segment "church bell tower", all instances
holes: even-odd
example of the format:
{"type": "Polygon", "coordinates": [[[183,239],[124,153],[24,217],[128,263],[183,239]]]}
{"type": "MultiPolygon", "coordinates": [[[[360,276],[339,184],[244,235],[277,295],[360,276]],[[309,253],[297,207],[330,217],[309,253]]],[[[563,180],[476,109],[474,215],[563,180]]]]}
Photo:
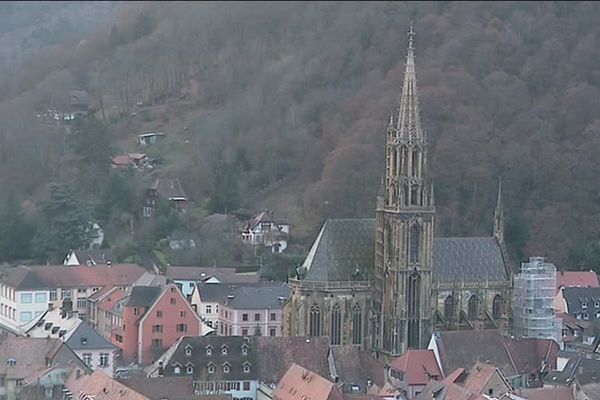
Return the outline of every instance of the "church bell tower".
{"type": "Polygon", "coordinates": [[[411,24],[408,35],[409,41],[402,89],[396,120],[392,113],[387,130],[385,178],[377,198],[376,221],[375,271],[373,307],[373,345],[375,349],[386,354],[397,356],[409,349],[424,348],[427,344],[431,333],[433,313],[431,277],[435,210],[433,196],[433,187],[428,180],[427,169],[427,137],[421,126],[415,67],[415,59],[413,43],[414,32],[411,24]]]}

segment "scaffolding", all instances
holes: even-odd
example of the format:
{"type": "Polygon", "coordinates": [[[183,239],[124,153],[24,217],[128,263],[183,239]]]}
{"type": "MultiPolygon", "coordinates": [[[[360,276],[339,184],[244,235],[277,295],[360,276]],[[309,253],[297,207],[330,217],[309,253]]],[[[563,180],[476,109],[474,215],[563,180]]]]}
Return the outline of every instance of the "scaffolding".
{"type": "Polygon", "coordinates": [[[561,345],[562,339],[562,322],[555,314],[554,302],[556,291],[556,267],[551,263],[546,262],[543,257],[530,257],[529,263],[522,263],[520,271],[514,278],[513,293],[513,335],[520,338],[529,338],[552,339],[561,345]]]}

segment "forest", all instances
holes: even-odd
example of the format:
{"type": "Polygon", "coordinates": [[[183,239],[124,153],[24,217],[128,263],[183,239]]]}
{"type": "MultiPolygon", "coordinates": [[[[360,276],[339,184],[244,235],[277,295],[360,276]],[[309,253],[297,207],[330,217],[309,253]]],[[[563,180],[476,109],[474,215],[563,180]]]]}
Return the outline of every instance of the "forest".
{"type": "MultiPolygon", "coordinates": [[[[401,91],[409,22],[414,20],[417,73],[422,121],[430,142],[429,169],[435,184],[438,236],[491,236],[498,179],[502,180],[507,243],[514,266],[530,256],[546,256],[561,269],[600,269],[600,119],[597,108],[600,101],[600,2],[8,2],[0,4],[0,256],[6,262],[56,260],[65,246],[85,245],[90,231],[66,232],[67,227],[94,220],[106,229],[106,242],[124,259],[133,259],[140,250],[160,247],[161,240],[177,230],[206,231],[205,216],[216,213],[250,213],[265,207],[292,223],[296,255],[304,254],[325,218],[374,217],[375,198],[384,169],[385,128],[401,91]],[[165,206],[152,224],[144,224],[140,213],[144,186],[157,177],[178,177],[194,205],[184,219],[165,206]],[[163,165],[150,173],[117,172],[110,166],[112,155],[138,151],[137,134],[154,131],[167,132],[166,140],[144,150],[163,165]],[[69,90],[87,90],[95,105],[94,114],[68,124],[48,122],[45,113],[62,105],[69,90]]],[[[211,262],[218,256],[243,260],[242,249],[226,255],[216,251],[198,261],[211,262]]]]}

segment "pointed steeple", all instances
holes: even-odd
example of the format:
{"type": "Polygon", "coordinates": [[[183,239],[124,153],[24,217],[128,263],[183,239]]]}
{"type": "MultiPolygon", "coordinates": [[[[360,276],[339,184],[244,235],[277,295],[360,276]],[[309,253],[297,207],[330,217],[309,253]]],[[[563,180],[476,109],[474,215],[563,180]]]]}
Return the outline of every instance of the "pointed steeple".
{"type": "Polygon", "coordinates": [[[400,101],[397,122],[398,139],[402,142],[410,141],[414,142],[421,141],[424,137],[421,127],[419,104],[417,89],[415,66],[414,44],[413,44],[415,33],[411,22],[408,34],[408,45],[403,86],[400,101]]]}
{"type": "Polygon", "coordinates": [[[498,184],[497,203],[494,215],[494,228],[493,235],[499,242],[503,242],[504,238],[504,217],[502,201],[502,179],[498,179],[498,184]]]}

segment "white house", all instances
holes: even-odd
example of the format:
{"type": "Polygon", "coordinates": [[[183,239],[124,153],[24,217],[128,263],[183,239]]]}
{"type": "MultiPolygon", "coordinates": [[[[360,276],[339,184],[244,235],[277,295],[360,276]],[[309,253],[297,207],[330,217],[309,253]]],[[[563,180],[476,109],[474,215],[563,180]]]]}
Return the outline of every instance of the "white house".
{"type": "Polygon", "coordinates": [[[14,280],[6,279],[6,275],[0,282],[0,322],[8,328],[18,332],[20,331],[20,326],[30,321],[34,318],[42,314],[47,310],[49,301],[49,289],[36,287],[35,282],[29,281],[25,281],[20,285],[14,285],[14,280]]]}
{"type": "Polygon", "coordinates": [[[287,248],[290,231],[290,224],[283,221],[278,221],[273,218],[273,212],[270,210],[264,210],[252,218],[241,230],[241,237],[243,242],[255,246],[263,246],[269,248],[274,253],[282,253],[287,248]]]}

